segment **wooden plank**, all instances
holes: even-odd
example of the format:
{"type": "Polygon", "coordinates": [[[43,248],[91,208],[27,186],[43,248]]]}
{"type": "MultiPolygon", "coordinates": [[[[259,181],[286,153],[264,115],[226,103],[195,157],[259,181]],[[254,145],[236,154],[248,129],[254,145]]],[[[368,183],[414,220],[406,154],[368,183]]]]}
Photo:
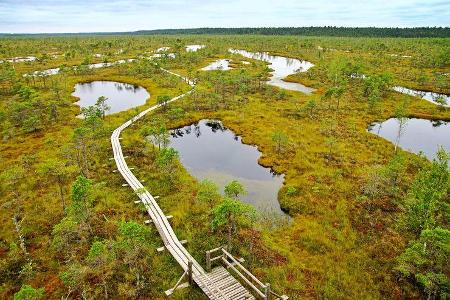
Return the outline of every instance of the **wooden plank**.
{"type": "MultiPolygon", "coordinates": [[[[224,249],[222,249],[222,252],[228,256],[235,264],[236,265],[242,269],[246,274],[262,287],[265,286],[261,281],[260,281],[252,274],[237,261],[231,254],[224,249]]],[[[233,267],[233,265],[230,266],[233,267]]]]}
{"type": "Polygon", "coordinates": [[[214,281],[218,279],[219,277],[224,275],[225,274],[229,274],[227,270],[224,269],[219,272],[217,272],[213,274],[209,274],[208,277],[212,280],[214,281]]]}
{"type": "Polygon", "coordinates": [[[236,295],[234,299],[237,300],[253,300],[255,299],[253,295],[252,295],[247,291],[245,291],[245,292],[238,295],[236,295]]]}
{"type": "Polygon", "coordinates": [[[234,265],[230,265],[232,264],[225,259],[223,261],[239,275],[243,281],[255,291],[259,296],[264,297],[266,296],[248,279],[237,270],[234,265]]]}
{"type": "Polygon", "coordinates": [[[216,282],[222,281],[222,280],[226,279],[226,278],[231,276],[232,275],[227,272],[225,272],[221,274],[217,276],[216,276],[213,278],[211,278],[211,281],[216,282]]]}
{"type": "Polygon", "coordinates": [[[185,282],[180,284],[174,289],[170,289],[165,291],[166,296],[170,296],[175,290],[180,289],[186,288],[190,286],[188,282],[185,282]]]}
{"type": "Polygon", "coordinates": [[[225,270],[223,271],[222,272],[207,276],[209,277],[211,281],[216,281],[220,280],[220,279],[225,277],[228,276],[232,276],[225,270]]]}
{"type": "Polygon", "coordinates": [[[245,288],[241,287],[243,286],[239,284],[239,285],[241,288],[242,289],[237,289],[237,288],[230,290],[226,292],[225,292],[227,296],[228,296],[232,299],[236,299],[235,298],[236,295],[242,293],[240,292],[244,291],[248,293],[245,289],[245,288]]]}
{"type": "MultiPolygon", "coordinates": [[[[158,197],[153,197],[147,192],[138,196],[142,200],[135,203],[143,202],[151,218],[164,242],[164,247],[157,248],[158,252],[167,249],[184,270],[186,270],[188,262],[192,261],[192,276],[194,280],[201,288],[210,299],[225,299],[224,295],[215,285],[206,274],[202,267],[195,261],[189,253],[182,245],[187,241],[179,241],[168,221],[170,216],[166,217],[158,205],[155,201],[158,197]]],[[[155,105],[145,110],[113,131],[111,138],[111,142],[118,171],[128,182],[122,186],[130,186],[133,190],[137,190],[143,188],[142,184],[134,175],[131,171],[134,168],[129,168],[124,160],[129,157],[123,155],[120,142],[120,135],[122,131],[147,113],[159,107],[159,105],[155,105]]],[[[232,284],[231,276],[226,274],[225,268],[221,276],[230,277],[225,281],[220,284],[228,285],[232,284]]],[[[171,99],[170,102],[174,101],[192,92],[192,90],[184,94],[171,99]]],[[[194,86],[193,82],[189,81],[190,85],[194,86]]]]}
{"type": "Polygon", "coordinates": [[[238,283],[232,276],[228,276],[228,277],[223,279],[223,280],[216,282],[216,286],[220,289],[223,290],[232,285],[236,285],[234,284],[238,283]]]}

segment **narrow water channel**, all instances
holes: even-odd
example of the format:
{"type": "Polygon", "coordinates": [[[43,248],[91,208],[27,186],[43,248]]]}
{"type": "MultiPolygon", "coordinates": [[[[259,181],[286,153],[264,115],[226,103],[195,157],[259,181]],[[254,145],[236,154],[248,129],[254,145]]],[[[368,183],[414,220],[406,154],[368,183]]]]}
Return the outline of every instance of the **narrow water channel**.
{"type": "Polygon", "coordinates": [[[287,57],[270,55],[269,53],[265,52],[250,52],[245,50],[229,49],[229,53],[230,52],[234,54],[239,54],[245,57],[259,60],[264,61],[270,63],[269,67],[273,70],[271,73],[272,75],[270,79],[267,83],[271,85],[290,90],[297,91],[307,94],[311,94],[315,89],[305,86],[299,83],[291,82],[284,81],[283,79],[289,75],[294,74],[298,72],[305,72],[315,65],[310,62],[306,61],[287,57]]]}
{"type": "Polygon", "coordinates": [[[450,95],[445,94],[441,93],[432,92],[416,90],[411,89],[399,86],[395,86],[393,89],[398,92],[409,95],[421,98],[430,102],[434,104],[439,104],[438,101],[441,100],[444,102],[443,106],[445,106],[449,107],[450,105],[450,95]]]}

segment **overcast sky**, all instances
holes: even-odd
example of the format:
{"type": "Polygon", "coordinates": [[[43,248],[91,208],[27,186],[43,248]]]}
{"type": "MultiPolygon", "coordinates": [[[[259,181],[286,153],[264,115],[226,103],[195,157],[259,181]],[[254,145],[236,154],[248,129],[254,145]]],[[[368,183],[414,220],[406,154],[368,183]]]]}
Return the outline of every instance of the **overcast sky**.
{"type": "Polygon", "coordinates": [[[0,0],[0,32],[21,33],[60,32],[127,31],[150,29],[216,27],[311,26],[333,25],[338,26],[413,27],[418,26],[450,26],[450,0],[279,0],[128,0],[60,0],[56,1],[44,0],[0,0]]]}

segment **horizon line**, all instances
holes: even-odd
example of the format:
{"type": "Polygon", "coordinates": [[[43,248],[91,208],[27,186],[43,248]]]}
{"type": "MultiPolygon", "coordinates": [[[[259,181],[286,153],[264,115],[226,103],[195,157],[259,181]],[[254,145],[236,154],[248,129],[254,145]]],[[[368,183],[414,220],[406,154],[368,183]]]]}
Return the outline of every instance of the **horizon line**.
{"type": "Polygon", "coordinates": [[[0,35],[48,35],[55,34],[59,35],[70,34],[126,34],[142,32],[170,31],[181,30],[190,30],[213,29],[289,29],[312,28],[327,28],[350,29],[450,29],[450,26],[415,26],[411,27],[405,26],[385,27],[373,26],[345,26],[327,25],[322,26],[278,26],[244,27],[203,27],[181,28],[168,28],[146,29],[141,29],[130,31],[91,31],[69,32],[41,32],[37,33],[25,32],[17,32],[13,33],[9,32],[0,32],[0,35]]]}

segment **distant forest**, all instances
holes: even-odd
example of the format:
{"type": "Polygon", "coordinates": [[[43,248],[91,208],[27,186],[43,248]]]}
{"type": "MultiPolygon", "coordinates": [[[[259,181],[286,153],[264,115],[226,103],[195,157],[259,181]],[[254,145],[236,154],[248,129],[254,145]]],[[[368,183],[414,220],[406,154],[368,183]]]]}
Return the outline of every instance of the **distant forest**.
{"type": "Polygon", "coordinates": [[[410,28],[382,28],[368,27],[364,28],[338,27],[270,27],[266,28],[209,28],[187,29],[168,29],[141,31],[134,32],[134,34],[221,34],[225,35],[229,34],[248,35],[290,35],[313,36],[325,36],[348,37],[404,37],[408,38],[431,37],[450,37],[450,28],[434,27],[410,28]]]}
{"type": "MultiPolygon", "coordinates": [[[[428,27],[406,28],[388,28],[366,27],[338,27],[328,26],[326,27],[275,27],[253,28],[206,28],[184,29],[168,29],[146,30],[130,32],[103,32],[81,33],[39,34],[33,34],[33,36],[38,35],[50,35],[54,36],[75,35],[169,35],[195,35],[199,34],[222,35],[288,35],[311,36],[324,36],[347,37],[392,37],[415,38],[433,37],[440,38],[446,38],[450,37],[450,27],[428,27]]],[[[27,36],[31,34],[0,34],[0,36],[27,36]]]]}

